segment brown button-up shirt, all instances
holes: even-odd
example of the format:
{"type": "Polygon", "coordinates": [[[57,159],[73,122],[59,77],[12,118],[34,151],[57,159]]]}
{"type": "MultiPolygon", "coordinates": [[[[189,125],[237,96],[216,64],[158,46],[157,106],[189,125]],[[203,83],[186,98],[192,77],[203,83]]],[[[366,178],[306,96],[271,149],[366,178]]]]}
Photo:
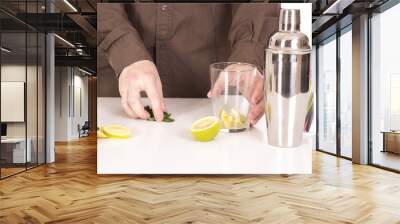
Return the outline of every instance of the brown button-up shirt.
{"type": "MultiPolygon", "coordinates": [[[[98,48],[99,52],[98,65],[98,76],[106,76],[105,71],[113,71],[117,75],[128,65],[140,60],[152,60],[157,66],[163,87],[164,97],[205,97],[210,87],[209,65],[215,62],[227,61],[252,63],[258,66],[259,70],[263,70],[264,50],[270,35],[278,29],[278,20],[280,4],[253,3],[233,4],[199,4],[188,3],[184,4],[150,3],[122,4],[98,4],[98,48]],[[113,69],[106,69],[109,64],[113,69]]],[[[106,83],[100,84],[99,88],[107,88],[106,83]]]]}

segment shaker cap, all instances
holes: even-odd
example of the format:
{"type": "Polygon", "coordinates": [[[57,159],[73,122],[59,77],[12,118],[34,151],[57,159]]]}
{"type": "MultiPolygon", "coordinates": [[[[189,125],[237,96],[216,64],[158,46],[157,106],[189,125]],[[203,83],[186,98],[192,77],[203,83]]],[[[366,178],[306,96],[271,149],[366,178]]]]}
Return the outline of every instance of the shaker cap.
{"type": "Polygon", "coordinates": [[[309,53],[311,50],[309,39],[305,34],[300,31],[300,9],[281,9],[280,13],[279,24],[279,31],[275,33],[270,37],[269,41],[268,50],[278,53],[309,53]]]}
{"type": "Polygon", "coordinates": [[[300,10],[298,9],[282,9],[280,10],[279,25],[279,30],[282,31],[300,31],[300,10]]]}

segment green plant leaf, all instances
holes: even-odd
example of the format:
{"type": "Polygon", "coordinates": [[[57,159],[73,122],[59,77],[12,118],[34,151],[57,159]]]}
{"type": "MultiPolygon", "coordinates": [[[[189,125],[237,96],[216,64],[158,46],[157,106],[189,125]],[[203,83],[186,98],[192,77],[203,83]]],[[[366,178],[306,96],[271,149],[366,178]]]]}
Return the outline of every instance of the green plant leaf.
{"type": "MultiPolygon", "coordinates": [[[[148,112],[150,116],[147,120],[150,121],[156,121],[152,108],[148,105],[143,108],[148,112]]],[[[173,122],[176,121],[172,118],[171,117],[171,113],[165,112],[163,112],[164,117],[163,122],[173,122]]]]}
{"type": "Polygon", "coordinates": [[[165,118],[164,117],[163,122],[174,122],[175,120],[171,118],[165,118]]]}

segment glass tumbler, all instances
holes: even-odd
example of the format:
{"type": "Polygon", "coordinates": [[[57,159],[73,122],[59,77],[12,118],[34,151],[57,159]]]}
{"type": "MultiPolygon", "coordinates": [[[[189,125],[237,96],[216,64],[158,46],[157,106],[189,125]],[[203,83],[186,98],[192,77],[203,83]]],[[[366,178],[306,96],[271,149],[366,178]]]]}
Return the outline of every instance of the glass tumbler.
{"type": "Polygon", "coordinates": [[[210,65],[210,70],[211,88],[209,96],[211,98],[214,116],[219,118],[221,125],[221,130],[227,132],[239,132],[244,131],[249,128],[248,116],[252,91],[252,87],[256,76],[257,70],[256,66],[247,63],[233,62],[218,62],[210,65]]]}

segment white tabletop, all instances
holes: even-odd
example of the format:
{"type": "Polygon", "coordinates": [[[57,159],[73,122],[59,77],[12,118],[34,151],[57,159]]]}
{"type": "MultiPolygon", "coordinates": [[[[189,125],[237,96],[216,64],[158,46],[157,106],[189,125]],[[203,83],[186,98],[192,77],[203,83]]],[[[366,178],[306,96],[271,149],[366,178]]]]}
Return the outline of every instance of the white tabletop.
{"type": "Polygon", "coordinates": [[[312,140],[310,136],[304,135],[303,144],[296,148],[278,148],[267,145],[265,118],[261,119],[256,126],[248,131],[240,133],[228,133],[220,132],[213,142],[198,142],[193,140],[189,130],[192,122],[202,117],[212,114],[211,103],[208,99],[166,99],[167,108],[176,122],[168,123],[162,123],[132,119],[126,116],[120,105],[120,98],[98,98],[98,126],[110,124],[121,124],[131,128],[133,136],[127,139],[98,139],[97,150],[97,173],[102,174],[278,174],[282,173],[289,174],[308,174],[312,172],[312,140]]]}

